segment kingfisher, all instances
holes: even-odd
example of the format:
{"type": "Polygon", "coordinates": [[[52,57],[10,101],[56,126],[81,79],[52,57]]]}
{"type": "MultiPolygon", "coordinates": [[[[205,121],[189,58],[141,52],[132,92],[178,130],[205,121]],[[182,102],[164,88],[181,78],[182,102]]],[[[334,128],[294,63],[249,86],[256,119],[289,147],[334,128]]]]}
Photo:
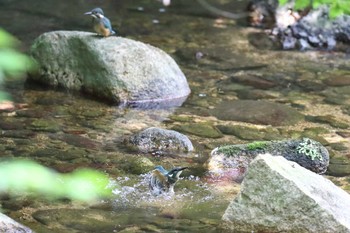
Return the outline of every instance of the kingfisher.
{"type": "Polygon", "coordinates": [[[110,21],[107,17],[104,16],[104,13],[102,9],[100,8],[95,8],[89,12],[86,12],[85,15],[90,15],[92,18],[93,28],[97,33],[98,34],[104,37],[107,37],[116,34],[116,33],[112,28],[110,21]]]}
{"type": "Polygon", "coordinates": [[[189,168],[187,167],[178,167],[174,168],[169,171],[168,171],[161,166],[156,166],[152,173],[150,177],[149,184],[149,188],[152,194],[156,196],[161,195],[159,194],[165,193],[174,194],[174,188],[175,184],[178,180],[180,175],[184,169],[189,168]]]}

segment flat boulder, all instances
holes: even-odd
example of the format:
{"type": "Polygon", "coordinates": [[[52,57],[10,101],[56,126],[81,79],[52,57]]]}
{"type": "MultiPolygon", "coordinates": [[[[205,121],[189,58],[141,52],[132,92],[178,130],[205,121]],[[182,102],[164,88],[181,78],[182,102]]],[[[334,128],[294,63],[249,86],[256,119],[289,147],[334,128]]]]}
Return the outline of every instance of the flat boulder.
{"type": "Polygon", "coordinates": [[[53,87],[58,87],[69,90],[81,91],[97,98],[106,100],[110,102],[120,104],[124,103],[134,105],[138,103],[142,106],[146,103],[168,101],[173,105],[181,104],[188,95],[190,91],[186,78],[176,63],[170,56],[160,49],[144,43],[129,39],[115,36],[104,38],[99,37],[92,33],[76,31],[55,31],[42,34],[36,39],[32,47],[31,52],[32,57],[37,61],[39,69],[38,73],[34,74],[30,74],[29,80],[35,81],[53,87]]]}
{"type": "Polygon", "coordinates": [[[239,194],[231,201],[222,218],[223,222],[223,227],[228,229],[232,232],[290,232],[311,233],[315,232],[331,233],[335,232],[340,233],[350,232],[350,195],[327,179],[300,166],[297,163],[289,161],[280,156],[273,156],[267,154],[263,155],[259,155],[249,166],[247,174],[243,181],[239,194]]]}
{"type": "Polygon", "coordinates": [[[236,100],[232,101],[224,101],[211,111],[211,114],[221,120],[236,121],[246,122],[256,124],[268,125],[277,126],[282,126],[293,125],[304,119],[304,116],[296,110],[286,105],[266,101],[248,100],[236,100]]]}

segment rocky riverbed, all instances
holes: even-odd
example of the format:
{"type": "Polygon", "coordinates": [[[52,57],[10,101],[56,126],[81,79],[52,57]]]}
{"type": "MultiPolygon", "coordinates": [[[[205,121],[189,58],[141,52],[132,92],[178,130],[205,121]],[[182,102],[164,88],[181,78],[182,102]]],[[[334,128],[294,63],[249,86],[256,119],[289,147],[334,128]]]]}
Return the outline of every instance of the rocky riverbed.
{"type": "MultiPolygon", "coordinates": [[[[186,77],[192,93],[183,105],[177,108],[145,110],[112,106],[64,91],[56,91],[21,80],[9,80],[4,89],[12,94],[14,100],[21,107],[0,113],[0,145],[1,157],[30,158],[61,172],[69,172],[79,167],[91,167],[107,173],[114,182],[119,183],[122,189],[115,188],[115,199],[87,206],[67,200],[59,200],[53,203],[41,198],[1,196],[2,212],[38,232],[108,232],[112,230],[133,232],[150,231],[205,231],[218,232],[221,218],[230,201],[238,193],[240,186],[236,183],[213,183],[207,180],[207,161],[212,150],[218,146],[244,144],[259,140],[280,140],[310,138],[321,143],[329,151],[330,159],[328,169],[324,176],[346,191],[350,193],[350,67],[347,53],[337,52],[308,52],[269,50],[267,45],[257,49],[253,41],[261,30],[242,26],[236,21],[211,17],[194,2],[178,0],[163,12],[157,10],[162,7],[155,1],[151,8],[142,1],[126,1],[122,3],[107,2],[101,5],[106,11],[121,35],[159,47],[173,57],[186,77]],[[182,133],[192,142],[194,150],[188,153],[145,153],[129,149],[125,144],[125,140],[150,127],[157,127],[182,133]],[[174,166],[188,166],[175,188],[176,198],[156,200],[149,197],[145,178],[154,165],[162,165],[167,168],[174,166]],[[139,6],[145,7],[143,11],[137,10],[139,6]]],[[[44,32],[56,30],[80,30],[91,31],[90,25],[79,14],[94,7],[62,1],[54,12],[50,7],[53,1],[39,2],[34,10],[32,2],[19,1],[0,8],[0,20],[9,20],[16,13],[23,23],[9,24],[4,27],[24,42],[24,48],[27,52],[34,39],[44,32]],[[66,17],[62,17],[61,12],[66,12],[66,17]]]]}

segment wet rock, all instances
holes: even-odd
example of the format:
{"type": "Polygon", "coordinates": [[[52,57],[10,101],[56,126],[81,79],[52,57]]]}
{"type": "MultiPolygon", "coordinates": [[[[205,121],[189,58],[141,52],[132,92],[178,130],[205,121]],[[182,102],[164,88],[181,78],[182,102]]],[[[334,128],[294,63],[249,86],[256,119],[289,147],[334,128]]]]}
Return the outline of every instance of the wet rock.
{"type": "Polygon", "coordinates": [[[57,121],[52,120],[40,119],[36,119],[30,124],[30,128],[36,131],[38,131],[53,132],[51,133],[57,132],[60,130],[60,126],[57,122],[57,121]]]}
{"type": "Polygon", "coordinates": [[[20,138],[25,139],[35,136],[35,133],[33,131],[29,130],[6,130],[8,131],[3,131],[0,133],[0,137],[16,138],[20,138]]]}
{"type": "Polygon", "coordinates": [[[61,134],[57,135],[50,135],[50,138],[55,139],[57,139],[66,142],[66,143],[71,145],[88,149],[96,149],[99,145],[99,143],[86,137],[80,136],[81,135],[67,134],[61,134]]]}
{"type": "Polygon", "coordinates": [[[66,151],[59,150],[54,148],[48,148],[46,149],[40,149],[36,151],[32,152],[30,157],[53,157],[62,161],[69,161],[74,159],[83,158],[87,153],[84,149],[76,148],[70,149],[66,151]]]}
{"type": "Polygon", "coordinates": [[[264,99],[276,99],[279,95],[278,93],[274,93],[266,91],[260,90],[239,90],[237,92],[239,99],[259,100],[264,99]]]}
{"type": "Polygon", "coordinates": [[[152,170],[153,170],[155,166],[153,162],[148,159],[149,158],[144,157],[136,156],[138,157],[132,156],[128,156],[118,160],[118,164],[119,164],[118,168],[121,169],[130,174],[134,174],[138,175],[147,173],[152,170]]]}
{"type": "Polygon", "coordinates": [[[29,79],[51,86],[58,87],[62,87],[66,89],[86,92],[96,97],[104,99],[114,103],[156,101],[176,99],[184,99],[190,92],[186,78],[173,59],[161,50],[149,45],[129,39],[118,37],[110,37],[102,39],[98,37],[93,33],[73,31],[56,31],[43,34],[37,38],[32,47],[31,55],[38,61],[40,69],[38,75],[32,74],[29,79]]]}
{"type": "Polygon", "coordinates": [[[281,138],[278,130],[271,127],[269,127],[265,129],[259,129],[254,127],[250,127],[237,125],[218,125],[217,127],[222,133],[230,135],[233,135],[241,139],[246,140],[264,140],[262,139],[269,140],[281,138]]]}
{"type": "Polygon", "coordinates": [[[342,111],[346,114],[350,116],[350,105],[348,106],[344,106],[342,109],[342,111]]]}
{"type": "Polygon", "coordinates": [[[222,133],[214,126],[208,123],[190,123],[192,124],[187,124],[177,125],[173,127],[174,130],[195,135],[200,137],[207,138],[219,138],[223,137],[222,133]]]}
{"type": "Polygon", "coordinates": [[[23,129],[25,124],[23,122],[19,121],[15,118],[11,117],[12,118],[4,118],[0,117],[0,129],[5,130],[18,130],[23,129]]]}
{"type": "MultiPolygon", "coordinates": [[[[305,16],[299,20],[289,25],[285,25],[285,27],[275,28],[273,34],[277,34],[284,49],[292,49],[296,48],[303,50],[318,48],[319,49],[334,49],[338,42],[349,44],[350,40],[350,30],[348,29],[350,24],[350,15],[342,15],[333,20],[329,16],[329,8],[325,6],[320,6],[316,9],[311,11],[305,16]]],[[[287,11],[284,15],[288,14],[287,11]]]]}
{"type": "Polygon", "coordinates": [[[346,155],[336,154],[332,156],[331,156],[328,169],[327,172],[328,175],[340,177],[338,176],[346,176],[350,175],[350,154],[346,155]]]}
{"type": "Polygon", "coordinates": [[[326,103],[335,104],[346,106],[346,105],[350,105],[350,88],[346,86],[341,86],[343,87],[337,86],[339,87],[331,87],[326,89],[322,94],[322,95],[326,97],[324,100],[326,103]]]}
{"type": "Polygon", "coordinates": [[[282,157],[267,155],[259,155],[250,165],[239,194],[230,204],[223,215],[224,226],[234,232],[325,232],[350,232],[350,195],[325,178],[307,170],[295,163],[288,161],[282,157]]]}
{"type": "Polygon", "coordinates": [[[80,108],[71,109],[70,108],[69,113],[75,116],[75,117],[82,118],[96,118],[104,116],[106,113],[104,109],[97,108],[85,107],[78,107],[80,108]]]}
{"type": "Polygon", "coordinates": [[[350,131],[337,131],[336,133],[341,136],[345,138],[350,138],[350,131]]]}
{"type": "Polygon", "coordinates": [[[329,161],[329,154],[326,148],[319,143],[307,138],[302,139],[279,141],[259,141],[246,144],[232,145],[222,146],[214,149],[211,153],[211,155],[208,161],[208,178],[216,180],[232,180],[239,181],[243,178],[248,166],[254,158],[260,154],[268,153],[277,156],[282,156],[288,160],[293,161],[310,170],[317,173],[322,173],[326,172],[329,161]]]}
{"type": "Polygon", "coordinates": [[[304,119],[303,115],[294,109],[285,105],[265,101],[243,100],[236,100],[234,101],[225,101],[218,105],[216,109],[212,110],[211,113],[219,119],[222,120],[247,122],[255,124],[259,124],[276,126],[293,125],[304,119]]]}
{"type": "Polygon", "coordinates": [[[320,81],[316,79],[312,80],[300,79],[302,80],[295,80],[297,81],[296,84],[305,91],[308,92],[312,91],[314,92],[318,92],[324,90],[326,87],[327,86],[320,81]]]}
{"type": "Polygon", "coordinates": [[[41,210],[37,211],[33,214],[33,218],[39,222],[47,226],[51,229],[55,229],[54,232],[58,231],[59,232],[63,231],[68,228],[71,232],[73,231],[90,232],[112,232],[116,230],[116,226],[115,220],[117,216],[113,211],[105,211],[93,209],[68,209],[60,208],[62,209],[57,209],[41,210]]]}
{"type": "Polygon", "coordinates": [[[330,143],[329,145],[333,150],[340,151],[347,151],[349,149],[345,143],[338,142],[336,143],[330,143]]]}
{"type": "Polygon", "coordinates": [[[33,231],[27,227],[23,226],[7,216],[1,213],[0,214],[0,232],[9,233],[32,233],[33,231]]]}
{"type": "Polygon", "coordinates": [[[145,153],[151,153],[158,152],[156,153],[173,152],[186,152],[193,151],[194,149],[192,144],[188,137],[180,133],[173,130],[169,130],[153,127],[151,127],[140,132],[134,135],[129,138],[129,143],[137,147],[138,150],[145,153]]]}
{"type": "Polygon", "coordinates": [[[346,86],[350,85],[350,72],[348,71],[336,71],[329,74],[327,74],[329,78],[328,78],[322,81],[327,85],[330,86],[346,86]]]}
{"type": "Polygon", "coordinates": [[[258,89],[268,89],[277,86],[277,84],[272,81],[268,80],[267,81],[264,77],[255,75],[248,75],[246,76],[240,75],[236,76],[231,77],[231,81],[235,83],[238,83],[246,85],[251,86],[258,89]]]}
{"type": "Polygon", "coordinates": [[[345,129],[349,128],[350,126],[348,123],[341,121],[338,120],[335,116],[331,115],[325,115],[323,116],[308,116],[308,119],[314,122],[323,123],[328,124],[336,128],[345,129]]]}
{"type": "Polygon", "coordinates": [[[28,109],[24,110],[20,110],[16,112],[16,115],[20,117],[33,118],[40,118],[44,117],[48,115],[48,112],[46,112],[41,109],[28,109]]]}

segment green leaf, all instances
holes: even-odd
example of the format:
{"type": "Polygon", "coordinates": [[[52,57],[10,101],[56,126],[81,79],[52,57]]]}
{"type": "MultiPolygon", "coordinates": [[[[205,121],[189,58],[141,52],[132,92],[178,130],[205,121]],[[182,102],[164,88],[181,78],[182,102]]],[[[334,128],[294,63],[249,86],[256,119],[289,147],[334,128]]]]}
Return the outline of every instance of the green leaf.
{"type": "Polygon", "coordinates": [[[333,6],[331,6],[329,14],[330,18],[333,19],[340,15],[344,13],[342,8],[338,6],[340,5],[336,4],[333,4],[333,6]]]}
{"type": "Polygon", "coordinates": [[[18,40],[10,34],[1,28],[0,29],[0,48],[7,47],[12,47],[18,44],[18,40]]]}
{"type": "Polygon", "coordinates": [[[279,1],[279,5],[284,5],[289,1],[287,0],[279,0],[278,3],[279,1]]]}
{"type": "Polygon", "coordinates": [[[298,10],[300,9],[304,9],[310,6],[311,6],[311,1],[309,0],[296,0],[295,3],[294,8],[298,10]]]}
{"type": "Polygon", "coordinates": [[[113,193],[107,187],[109,183],[109,179],[103,174],[99,172],[88,169],[80,169],[75,171],[71,174],[68,174],[63,177],[65,188],[67,192],[68,197],[76,200],[87,201],[98,198],[98,196],[109,196],[113,193]]]}
{"type": "Polygon", "coordinates": [[[109,183],[108,177],[104,174],[94,170],[88,169],[84,169],[78,170],[70,174],[61,174],[34,162],[27,160],[10,160],[12,161],[0,162],[0,192],[28,194],[28,193],[43,197],[47,199],[67,197],[73,200],[76,200],[88,202],[96,200],[102,197],[108,197],[112,194],[111,190],[107,187],[109,183]]]}

